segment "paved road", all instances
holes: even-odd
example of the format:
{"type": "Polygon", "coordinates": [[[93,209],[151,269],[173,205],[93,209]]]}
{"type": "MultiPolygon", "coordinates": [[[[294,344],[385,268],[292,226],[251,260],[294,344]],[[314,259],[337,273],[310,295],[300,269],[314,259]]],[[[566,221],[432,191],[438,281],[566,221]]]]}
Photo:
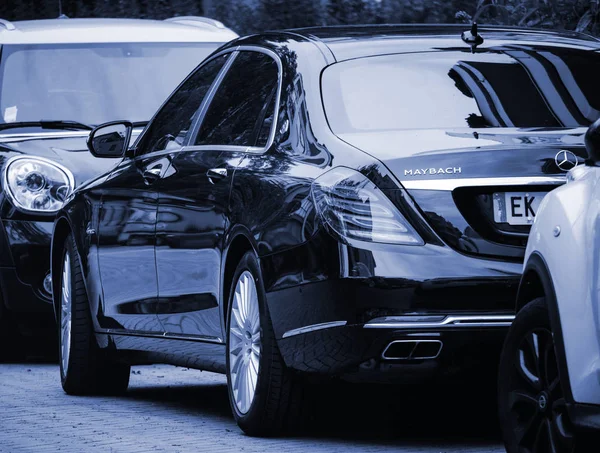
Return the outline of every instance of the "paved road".
{"type": "Polygon", "coordinates": [[[399,392],[396,387],[371,387],[337,384],[322,395],[314,424],[304,436],[284,439],[255,439],[243,435],[233,421],[228,404],[224,378],[216,374],[166,366],[134,367],[129,392],[120,398],[94,397],[70,397],[64,394],[58,382],[58,367],[52,363],[26,363],[22,364],[0,364],[0,452],[230,452],[392,452],[502,452],[492,413],[477,403],[477,398],[466,399],[462,397],[440,400],[439,395],[425,399],[417,392],[399,392]]]}

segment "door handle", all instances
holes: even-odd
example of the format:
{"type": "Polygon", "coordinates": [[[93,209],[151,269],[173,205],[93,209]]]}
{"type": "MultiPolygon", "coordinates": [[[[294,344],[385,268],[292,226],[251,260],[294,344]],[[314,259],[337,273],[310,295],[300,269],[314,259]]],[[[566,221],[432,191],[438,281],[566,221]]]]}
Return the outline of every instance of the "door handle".
{"type": "Polygon", "coordinates": [[[209,180],[212,184],[215,184],[215,182],[223,179],[227,177],[228,173],[227,169],[223,168],[212,168],[214,169],[209,169],[207,172],[207,176],[209,180]]]}
{"type": "Polygon", "coordinates": [[[157,181],[160,177],[162,172],[162,166],[157,166],[152,168],[144,170],[143,175],[144,182],[147,184],[152,184],[157,181]]]}

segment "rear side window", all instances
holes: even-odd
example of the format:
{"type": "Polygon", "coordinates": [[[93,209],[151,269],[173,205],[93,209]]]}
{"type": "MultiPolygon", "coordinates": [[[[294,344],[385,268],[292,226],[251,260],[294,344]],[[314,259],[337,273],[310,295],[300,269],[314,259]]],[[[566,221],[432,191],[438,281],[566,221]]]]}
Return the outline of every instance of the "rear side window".
{"type": "Polygon", "coordinates": [[[476,53],[451,51],[368,57],[335,64],[325,70],[322,80],[322,96],[331,129],[337,134],[373,131],[437,128],[534,127],[586,127],[600,116],[600,93],[594,80],[600,71],[600,55],[595,52],[569,48],[521,46],[499,47],[476,53]]]}
{"type": "Polygon", "coordinates": [[[278,66],[275,60],[267,54],[250,51],[243,51],[237,56],[214,95],[194,143],[196,145],[225,145],[255,147],[266,147],[269,138],[273,121],[278,84],[278,66]]]}

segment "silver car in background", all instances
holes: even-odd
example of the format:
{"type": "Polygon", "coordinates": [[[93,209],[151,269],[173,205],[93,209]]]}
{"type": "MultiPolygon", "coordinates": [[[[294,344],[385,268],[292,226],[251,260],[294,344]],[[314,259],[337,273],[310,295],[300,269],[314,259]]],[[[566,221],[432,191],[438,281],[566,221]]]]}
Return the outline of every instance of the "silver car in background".
{"type": "Polygon", "coordinates": [[[21,343],[13,333],[54,331],[51,301],[50,268],[50,240],[54,215],[76,186],[112,168],[120,159],[96,160],[87,151],[86,140],[94,125],[126,118],[133,122],[132,142],[168,96],[198,63],[220,46],[238,36],[218,21],[201,17],[176,17],[163,21],[128,19],[60,19],[13,22],[0,19],[0,164],[2,183],[0,194],[0,358],[10,358],[21,343]]]}

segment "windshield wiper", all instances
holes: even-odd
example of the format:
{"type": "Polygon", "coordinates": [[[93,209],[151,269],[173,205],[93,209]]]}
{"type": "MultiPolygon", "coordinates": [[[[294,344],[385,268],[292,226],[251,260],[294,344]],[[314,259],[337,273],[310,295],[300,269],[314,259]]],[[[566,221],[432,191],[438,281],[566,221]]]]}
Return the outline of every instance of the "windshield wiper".
{"type": "Polygon", "coordinates": [[[132,124],[134,128],[146,127],[145,126],[150,122],[148,121],[139,121],[137,122],[133,122],[132,124]]]}
{"type": "Polygon", "coordinates": [[[13,122],[9,123],[0,124],[0,131],[4,130],[20,128],[38,127],[44,129],[54,129],[77,130],[92,130],[93,126],[74,121],[48,120],[41,120],[39,121],[13,122]]]}

